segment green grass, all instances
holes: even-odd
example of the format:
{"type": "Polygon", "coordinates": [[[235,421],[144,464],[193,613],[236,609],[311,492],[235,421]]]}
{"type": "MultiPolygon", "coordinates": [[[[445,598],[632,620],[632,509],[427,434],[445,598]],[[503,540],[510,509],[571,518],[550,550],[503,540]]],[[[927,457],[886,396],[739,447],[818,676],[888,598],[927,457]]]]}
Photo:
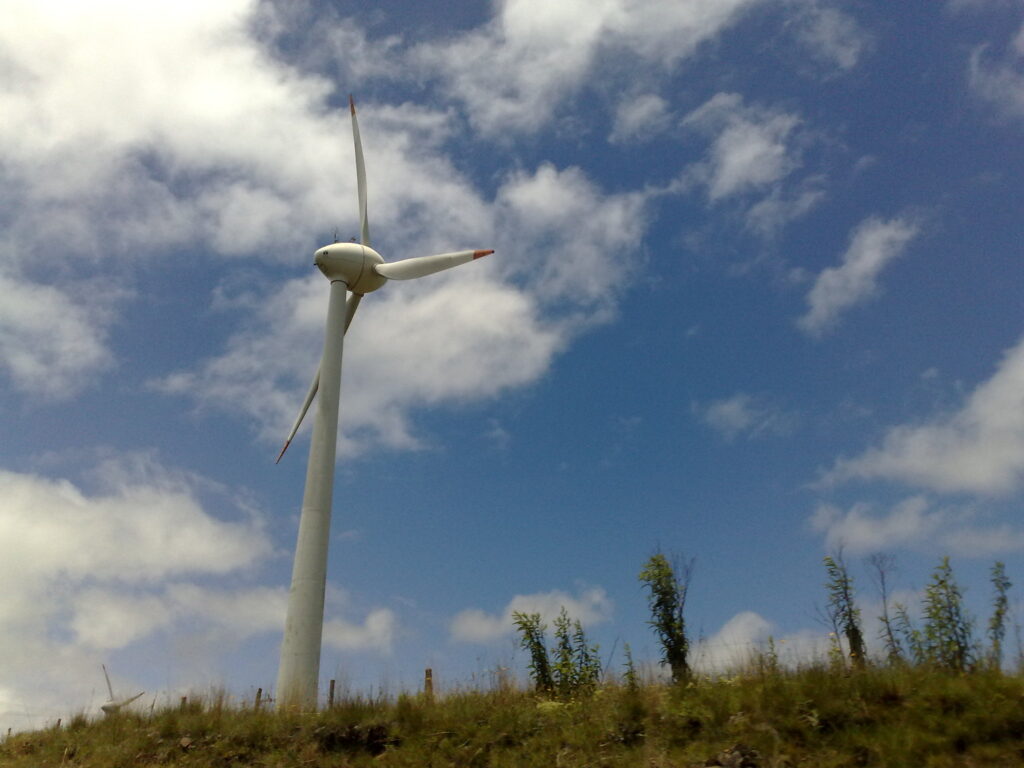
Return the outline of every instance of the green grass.
{"type": "Polygon", "coordinates": [[[546,701],[518,689],[455,692],[433,701],[413,696],[383,699],[352,698],[327,711],[304,715],[229,706],[221,695],[148,714],[130,713],[94,720],[78,715],[62,727],[14,735],[0,743],[0,766],[42,768],[49,766],[124,768],[139,766],[312,766],[463,766],[470,767],[680,766],[705,765],[709,759],[742,745],[749,765],[778,766],[921,768],[1019,766],[1024,764],[1024,678],[989,671],[960,676],[924,668],[871,667],[855,673],[812,667],[795,671],[756,670],[727,679],[696,679],[686,685],[605,686],[589,697],[569,702],[546,701]]]}

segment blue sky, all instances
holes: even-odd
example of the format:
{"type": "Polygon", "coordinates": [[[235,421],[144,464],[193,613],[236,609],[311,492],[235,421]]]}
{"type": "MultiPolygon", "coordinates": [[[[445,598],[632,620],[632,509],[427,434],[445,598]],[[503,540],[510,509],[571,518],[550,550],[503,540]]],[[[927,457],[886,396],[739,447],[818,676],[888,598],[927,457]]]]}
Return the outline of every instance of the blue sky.
{"type": "Polygon", "coordinates": [[[368,173],[372,242],[387,260],[465,248],[495,248],[495,256],[422,280],[391,284],[365,299],[347,340],[322,676],[361,690],[413,688],[430,665],[443,685],[472,684],[500,665],[522,670],[509,612],[569,608],[617,666],[625,641],[647,662],[658,657],[636,573],[656,548],[696,561],[687,617],[705,665],[721,664],[772,636],[794,657],[821,650],[822,555],[842,545],[872,621],[878,602],[862,558],[879,551],[897,556],[893,587],[912,606],[939,556],[950,554],[983,631],[991,562],[1004,559],[1011,579],[1024,579],[1024,323],[1023,319],[1024,7],[1010,0],[964,0],[907,5],[821,0],[629,0],[423,4],[334,2],[70,3],[13,0],[0,22],[0,535],[0,724],[24,728],[104,701],[103,662],[120,691],[167,697],[220,685],[241,696],[273,685],[309,436],[304,430],[280,465],[272,464],[318,361],[328,285],[311,264],[316,246],[358,232],[348,93],[356,94],[368,173]]]}

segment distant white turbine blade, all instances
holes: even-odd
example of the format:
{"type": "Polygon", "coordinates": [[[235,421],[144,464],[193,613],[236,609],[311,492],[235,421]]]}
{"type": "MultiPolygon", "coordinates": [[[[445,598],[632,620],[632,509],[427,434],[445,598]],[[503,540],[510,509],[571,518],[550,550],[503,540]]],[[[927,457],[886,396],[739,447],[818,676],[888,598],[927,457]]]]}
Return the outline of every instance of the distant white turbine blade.
{"type": "Polygon", "coordinates": [[[357,184],[359,207],[360,231],[361,245],[370,246],[370,238],[368,225],[366,177],[363,153],[353,97],[350,94],[350,108],[354,141],[357,177],[357,184]]]}
{"type": "Polygon", "coordinates": [[[388,279],[401,280],[418,278],[439,272],[491,254],[494,250],[468,250],[456,252],[408,259],[395,262],[374,265],[374,270],[380,275],[388,279]]]}
{"type": "MultiPolygon", "coordinates": [[[[275,462],[279,463],[284,454],[298,430],[319,388],[319,382],[320,370],[318,366],[303,405],[284,445],[275,462]]],[[[346,302],[345,331],[347,332],[362,298],[362,294],[350,294],[346,302]]]]}
{"type": "Polygon", "coordinates": [[[108,673],[105,667],[105,664],[100,664],[103,670],[107,685],[110,698],[110,702],[114,700],[114,696],[111,684],[108,673]]]}

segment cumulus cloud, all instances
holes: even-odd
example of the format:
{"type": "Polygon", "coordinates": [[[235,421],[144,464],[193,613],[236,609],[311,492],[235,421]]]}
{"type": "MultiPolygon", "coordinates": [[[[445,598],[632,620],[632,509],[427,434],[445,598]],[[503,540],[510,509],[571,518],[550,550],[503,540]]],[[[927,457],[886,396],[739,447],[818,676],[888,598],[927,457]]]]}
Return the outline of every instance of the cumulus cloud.
{"type": "Polygon", "coordinates": [[[671,118],[668,102],[658,94],[647,93],[632,96],[620,102],[616,110],[612,131],[608,140],[613,143],[625,143],[645,140],[665,130],[669,125],[671,118]]]}
{"type": "Polygon", "coordinates": [[[935,549],[967,556],[977,557],[1024,551],[1024,529],[1002,524],[992,524],[971,507],[936,507],[924,496],[914,496],[899,502],[886,511],[878,512],[870,504],[858,503],[845,510],[831,504],[820,504],[810,518],[811,527],[824,536],[826,549],[832,550],[843,549],[855,554],[865,554],[897,548],[924,549],[931,551],[935,549]]]}
{"type": "Polygon", "coordinates": [[[820,336],[833,326],[843,312],[869,298],[875,293],[879,276],[887,265],[903,254],[909,242],[917,235],[919,228],[917,223],[905,217],[884,220],[871,216],[856,227],[852,235],[850,245],[843,255],[839,266],[827,268],[819,274],[807,296],[808,312],[798,320],[797,325],[808,335],[820,336]]]}
{"type": "Polygon", "coordinates": [[[135,6],[109,0],[87,8],[63,2],[21,3],[0,22],[0,37],[20,87],[0,91],[0,105],[6,117],[0,132],[6,188],[16,207],[8,210],[18,238],[31,244],[40,240],[31,230],[45,220],[56,244],[103,259],[117,253],[144,257],[166,245],[194,240],[230,241],[239,214],[258,212],[281,227],[275,246],[289,222],[281,220],[280,200],[303,200],[305,206],[288,206],[288,211],[313,210],[326,217],[328,205],[314,201],[333,186],[308,170],[341,155],[335,137],[343,124],[324,115],[322,105],[329,88],[324,80],[295,73],[266,55],[246,31],[255,4],[249,0],[170,6],[135,6]],[[188,183],[201,177],[204,183],[198,192],[188,183]]]}
{"type": "MultiPolygon", "coordinates": [[[[23,3],[0,21],[0,37],[18,87],[0,91],[0,188],[3,193],[0,268],[13,297],[0,312],[0,366],[18,389],[69,395],[114,361],[106,336],[114,319],[92,292],[70,293],[84,273],[115,286],[131,281],[125,265],[187,245],[226,258],[247,257],[308,262],[317,232],[357,231],[354,181],[347,112],[331,110],[332,86],[323,76],[297,69],[266,49],[252,29],[272,38],[288,13],[244,0],[166,8],[136,7],[105,0],[87,11],[55,2],[23,3]],[[60,254],[49,286],[10,276],[35,256],[60,254]],[[73,276],[60,267],[74,258],[73,276]]],[[[369,208],[374,242],[392,259],[475,246],[499,248],[495,266],[473,266],[484,275],[437,276],[424,286],[390,286],[386,297],[366,301],[354,329],[346,369],[347,393],[378,387],[379,395],[345,410],[343,426],[390,445],[417,445],[409,423],[409,408],[487,396],[535,380],[575,331],[614,312],[616,296],[634,270],[646,224],[644,193],[606,194],[578,169],[545,165],[509,174],[491,199],[485,199],[448,159],[445,143],[461,123],[447,110],[374,104],[360,111],[369,176],[369,208]],[[361,360],[360,338],[389,354],[361,360]]],[[[238,307],[240,328],[219,356],[162,379],[160,389],[188,394],[205,406],[248,409],[261,433],[278,435],[291,419],[316,364],[317,334],[322,333],[323,285],[312,277],[260,295],[238,307]]],[[[366,49],[365,36],[351,21],[333,19],[323,32],[337,44],[358,43],[344,53],[346,67],[366,49]]],[[[505,8],[516,19],[524,11],[505,8]]]]}
{"type": "Polygon", "coordinates": [[[165,624],[161,603],[147,594],[169,580],[243,573],[271,550],[259,521],[248,517],[228,521],[209,514],[198,502],[195,485],[186,478],[158,470],[149,462],[144,472],[107,467],[100,475],[100,489],[90,493],[67,480],[0,470],[0,578],[6,586],[0,597],[0,655],[5,683],[17,696],[17,704],[2,715],[5,722],[36,722],[23,719],[38,711],[88,700],[90,673],[99,667],[95,649],[125,646],[165,624]],[[111,593],[121,596],[116,606],[107,598],[111,593]]]}
{"type": "Polygon", "coordinates": [[[0,495],[3,499],[3,535],[0,539],[0,570],[8,580],[60,577],[109,581],[152,581],[187,572],[221,574],[251,565],[255,559],[268,552],[269,543],[257,524],[251,521],[230,522],[217,519],[204,511],[190,488],[182,481],[166,478],[158,484],[128,483],[97,495],[88,495],[70,482],[0,470],[0,495]]]}
{"type": "Polygon", "coordinates": [[[820,662],[826,657],[830,639],[822,632],[807,629],[780,635],[775,633],[773,624],[758,613],[751,611],[741,611],[728,620],[717,633],[697,641],[692,650],[693,667],[699,674],[722,675],[735,674],[749,669],[758,656],[766,652],[769,639],[773,641],[775,654],[781,664],[793,667],[820,662]]]}
{"type": "Polygon", "coordinates": [[[827,482],[839,482],[854,479],[889,479],[944,492],[965,492],[996,495],[1012,493],[1024,480],[1024,337],[1007,351],[992,377],[978,385],[958,411],[936,417],[924,424],[895,426],[888,430],[880,445],[850,459],[840,459],[826,477],[827,482]]]}
{"type": "Polygon", "coordinates": [[[968,70],[969,82],[972,89],[978,96],[987,101],[1006,116],[1014,118],[1024,118],[1024,74],[1020,65],[1024,62],[1024,26],[1022,26],[1004,53],[992,55],[989,46],[981,46],[974,50],[969,59],[968,70]]]}
{"type": "Polygon", "coordinates": [[[572,619],[577,619],[584,624],[592,624],[607,620],[611,615],[613,606],[604,589],[596,587],[584,590],[575,597],[558,589],[551,592],[515,596],[500,613],[494,615],[478,609],[467,609],[456,615],[449,626],[452,639],[459,642],[488,643],[512,632],[514,628],[513,613],[539,613],[549,625],[564,607],[572,619]]]}
{"type": "Polygon", "coordinates": [[[0,365],[17,388],[49,395],[69,395],[112,362],[106,334],[113,320],[109,298],[131,284],[131,262],[152,259],[174,247],[200,245],[226,256],[257,252],[261,258],[281,259],[312,248],[311,230],[328,229],[337,211],[331,200],[339,186],[354,195],[348,176],[317,173],[325,162],[340,166],[342,149],[337,139],[345,124],[323,109],[329,87],[317,77],[298,74],[266,55],[247,32],[255,4],[249,0],[148,7],[104,0],[87,7],[72,3],[14,1],[0,19],[0,37],[6,77],[0,96],[0,271],[5,299],[0,315],[0,365]],[[38,275],[38,264],[47,263],[45,285],[38,275]]]}
{"type": "Polygon", "coordinates": [[[757,233],[770,237],[775,235],[787,224],[805,215],[825,198],[824,178],[820,176],[813,176],[803,180],[791,190],[785,190],[780,186],[776,186],[769,195],[750,207],[746,215],[748,226],[757,233]]]}
{"type": "MultiPolygon", "coordinates": [[[[6,586],[0,595],[0,673],[6,688],[0,700],[0,719],[14,727],[39,725],[44,716],[67,714],[68,707],[86,705],[94,688],[100,664],[111,652],[127,648],[159,634],[178,638],[199,634],[209,639],[203,649],[230,649],[248,637],[282,630],[288,590],[247,584],[273,549],[259,517],[228,505],[214,516],[199,499],[214,484],[161,467],[152,457],[129,456],[110,459],[89,474],[89,485],[27,473],[0,470],[0,578],[6,586]]],[[[375,608],[358,624],[338,615],[348,608],[334,599],[325,624],[325,645],[336,648],[387,651],[396,631],[397,619],[389,609],[375,608]]]]}
{"type": "Polygon", "coordinates": [[[713,635],[699,641],[693,651],[694,669],[705,674],[717,674],[740,670],[748,665],[770,635],[772,624],[754,611],[742,611],[731,618],[713,635]]]}
{"type": "Polygon", "coordinates": [[[947,0],[947,7],[951,12],[981,11],[991,9],[1010,8],[1014,8],[1018,5],[1017,0],[947,0]]]}
{"type": "Polygon", "coordinates": [[[852,16],[836,8],[815,0],[806,4],[797,18],[798,36],[818,58],[834,65],[843,70],[853,69],[869,44],[870,39],[867,34],[852,16]]]}
{"type": "Polygon", "coordinates": [[[690,174],[707,186],[708,196],[712,202],[728,197],[762,189],[778,181],[800,165],[799,156],[788,146],[787,141],[801,121],[796,115],[745,105],[741,96],[735,93],[719,93],[686,117],[683,123],[713,137],[708,160],[690,169],[690,174]]]}
{"type": "Polygon", "coordinates": [[[448,95],[465,103],[471,122],[486,135],[537,130],[555,115],[558,104],[584,85],[603,51],[624,52],[630,62],[668,68],[693,54],[699,44],[718,35],[739,19],[744,11],[758,4],[758,0],[608,0],[596,3],[577,0],[555,3],[537,0],[510,0],[496,5],[496,14],[486,25],[443,42],[424,43],[412,52],[415,63],[442,78],[448,95]]]}
{"type": "MultiPolygon", "coordinates": [[[[342,391],[341,428],[343,451],[351,452],[368,443],[410,448],[419,444],[409,421],[409,411],[418,407],[478,399],[535,379],[546,368],[560,342],[557,331],[540,327],[537,308],[525,295],[498,283],[470,278],[429,285],[429,292],[418,286],[399,286],[364,301],[346,339],[342,391]]],[[[266,440],[280,441],[294,418],[318,361],[326,311],[326,283],[319,275],[289,283],[270,297],[253,325],[229,339],[226,352],[201,364],[197,371],[174,373],[155,384],[164,392],[189,395],[202,405],[240,411],[253,420],[266,440]]]]}
{"type": "Polygon", "coordinates": [[[803,166],[803,150],[810,138],[799,115],[770,107],[746,104],[740,94],[723,92],[717,94],[684,118],[682,125],[709,138],[710,146],[704,159],[687,167],[670,188],[673,192],[704,188],[711,206],[728,202],[745,209],[746,226],[764,236],[773,236],[786,224],[810,211],[824,196],[824,177],[815,174],[801,178],[795,173],[803,166]]]}
{"type": "Polygon", "coordinates": [[[795,426],[796,415],[785,411],[778,407],[762,403],[757,399],[746,393],[738,393],[732,397],[713,401],[705,405],[693,402],[691,409],[702,421],[730,441],[743,433],[751,438],[770,434],[780,435],[790,433],[795,426]]]}
{"type": "MultiPolygon", "coordinates": [[[[346,339],[341,418],[342,450],[352,452],[374,444],[410,448],[421,444],[410,419],[417,408],[478,400],[536,380],[575,333],[610,316],[630,268],[642,258],[636,246],[644,233],[646,196],[638,193],[604,194],[580,170],[541,165],[534,173],[515,172],[499,189],[492,207],[473,200],[468,206],[480,216],[469,232],[485,231],[482,244],[493,243],[500,251],[486,260],[419,281],[394,282],[364,301],[346,339]]],[[[228,342],[225,352],[200,364],[196,370],[175,372],[154,384],[164,392],[191,396],[202,405],[238,411],[253,419],[262,436],[277,441],[286,433],[318,362],[325,314],[327,284],[319,274],[290,282],[256,305],[257,316],[228,342]]]]}
{"type": "MultiPolygon", "coordinates": [[[[86,588],[76,597],[69,626],[80,646],[97,650],[117,650],[155,633],[188,622],[190,632],[201,632],[210,637],[209,647],[233,647],[243,640],[256,635],[282,632],[287,608],[288,590],[282,587],[258,587],[218,588],[183,582],[173,582],[163,587],[140,594],[124,587],[86,588]]],[[[345,609],[345,600],[336,597],[328,602],[323,633],[324,647],[345,651],[370,650],[387,653],[391,648],[398,625],[396,613],[387,608],[373,608],[361,622],[352,622],[333,614],[345,609]]]]}
{"type": "Polygon", "coordinates": [[[106,343],[106,333],[110,315],[101,307],[84,304],[60,289],[0,273],[0,294],[5,298],[0,305],[0,368],[18,390],[51,398],[72,396],[84,386],[88,375],[111,364],[112,357],[106,343]]]}
{"type": "Polygon", "coordinates": [[[566,312],[581,309],[588,313],[607,309],[643,264],[639,244],[646,230],[651,192],[606,193],[578,167],[559,169],[546,162],[532,172],[517,172],[508,177],[498,191],[495,206],[495,237],[501,244],[501,257],[497,261],[552,311],[566,312]]]}
{"type": "Polygon", "coordinates": [[[335,617],[327,619],[324,624],[323,635],[323,644],[327,647],[342,651],[365,650],[375,650],[379,652],[389,652],[398,630],[398,621],[394,612],[386,608],[377,608],[370,611],[362,623],[358,624],[335,617]]]}
{"type": "Polygon", "coordinates": [[[824,504],[818,506],[810,519],[811,527],[825,536],[825,546],[830,551],[842,548],[854,554],[873,552],[919,544],[934,537],[935,533],[947,523],[946,516],[942,511],[931,510],[926,498],[919,496],[907,499],[896,505],[886,515],[872,515],[870,505],[863,503],[854,504],[847,512],[834,505],[824,504]]]}

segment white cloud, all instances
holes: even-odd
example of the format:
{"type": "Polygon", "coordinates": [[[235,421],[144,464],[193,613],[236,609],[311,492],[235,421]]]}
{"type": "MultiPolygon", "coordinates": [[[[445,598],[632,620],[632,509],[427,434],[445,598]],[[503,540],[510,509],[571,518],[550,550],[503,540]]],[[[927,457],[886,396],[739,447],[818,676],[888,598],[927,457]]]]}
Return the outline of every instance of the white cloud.
{"type": "Polygon", "coordinates": [[[646,192],[605,193],[578,168],[572,167],[560,170],[545,162],[532,173],[519,172],[509,177],[497,192],[495,214],[495,236],[502,244],[499,262],[553,311],[562,307],[595,311],[611,306],[619,293],[643,267],[639,246],[647,226],[647,206],[651,194],[646,192]]]}
{"type": "Polygon", "coordinates": [[[919,231],[918,223],[903,217],[887,220],[871,217],[861,223],[853,232],[850,245],[843,255],[839,266],[825,269],[819,275],[807,296],[809,310],[796,324],[809,335],[820,336],[835,324],[839,316],[854,305],[861,303],[875,293],[879,275],[890,262],[902,255],[908,244],[919,231]]]}
{"type": "Polygon", "coordinates": [[[423,44],[412,52],[414,62],[441,77],[449,95],[464,102],[473,125],[486,134],[537,130],[553,117],[559,104],[586,83],[599,59],[603,65],[626,59],[632,67],[640,63],[667,68],[692,55],[699,44],[722,33],[758,0],[566,0],[555,4],[541,0],[507,0],[496,5],[496,16],[485,26],[463,34],[449,41],[423,44]]]}
{"type": "Polygon", "coordinates": [[[751,611],[741,611],[728,620],[717,633],[696,643],[693,647],[691,657],[695,671],[712,676],[737,674],[750,670],[757,660],[769,651],[769,639],[772,643],[777,659],[782,666],[794,668],[811,664],[821,664],[827,657],[830,641],[824,630],[803,629],[779,635],[774,632],[774,625],[758,613],[751,611]]]}
{"type": "Polygon", "coordinates": [[[747,222],[749,227],[764,236],[775,236],[786,224],[803,216],[824,199],[823,177],[812,177],[801,182],[797,189],[787,192],[777,185],[770,194],[750,207],[747,213],[747,222]]]}
{"type": "Polygon", "coordinates": [[[930,510],[928,501],[923,497],[917,496],[905,500],[897,505],[885,515],[872,515],[870,505],[861,503],[853,505],[846,513],[834,505],[826,504],[819,505],[810,520],[813,529],[825,535],[825,547],[831,551],[841,548],[855,554],[879,551],[915,545],[934,538],[937,531],[948,523],[947,515],[941,511],[930,510]]]}
{"type": "Polygon", "coordinates": [[[0,315],[0,364],[17,388],[52,395],[71,394],[112,362],[105,334],[112,322],[110,300],[132,282],[131,262],[156,258],[172,247],[199,243],[226,255],[257,251],[261,257],[279,259],[311,248],[310,228],[326,229],[337,212],[330,201],[339,185],[352,194],[348,176],[318,173],[325,162],[340,166],[342,119],[324,113],[323,100],[329,90],[324,80],[296,74],[263,53],[247,32],[256,3],[248,0],[167,5],[141,5],[105,0],[87,6],[66,2],[13,0],[0,18],[0,42],[9,78],[0,92],[0,270],[5,298],[0,315]],[[45,262],[47,285],[18,275],[37,274],[45,262]]]}
{"type": "Polygon", "coordinates": [[[496,450],[503,450],[507,449],[512,439],[512,434],[496,419],[492,418],[488,420],[490,427],[482,434],[496,450]]]}
{"type": "Polygon", "coordinates": [[[323,633],[323,642],[325,646],[343,651],[362,650],[373,650],[386,653],[390,651],[398,629],[398,621],[394,612],[386,608],[376,608],[369,612],[362,624],[355,624],[339,618],[330,618],[325,621],[323,633]]]}
{"type": "Polygon", "coordinates": [[[733,93],[719,93],[684,119],[682,123],[714,137],[708,159],[688,170],[688,174],[707,186],[710,200],[714,202],[733,196],[761,190],[779,181],[800,166],[799,154],[787,143],[800,121],[796,115],[744,105],[741,95],[733,93]]]}
{"type": "Polygon", "coordinates": [[[283,587],[267,587],[215,588],[185,583],[175,583],[168,586],[165,592],[165,601],[169,615],[199,619],[217,627],[236,641],[253,635],[270,632],[279,632],[283,629],[287,605],[288,590],[283,587]]]}
{"type": "MultiPolygon", "coordinates": [[[[271,36],[288,15],[246,0],[162,8],[103,0],[87,9],[51,2],[18,2],[0,21],[0,37],[19,88],[0,91],[0,187],[3,191],[0,267],[10,276],[42,254],[59,254],[48,286],[6,276],[13,297],[0,312],[0,365],[18,389],[69,395],[113,362],[105,334],[116,320],[92,291],[71,292],[88,275],[119,290],[132,280],[131,260],[154,258],[185,245],[223,256],[308,262],[317,232],[354,232],[356,207],[347,111],[329,109],[332,86],[324,77],[294,70],[252,37],[254,27],[271,36]]],[[[374,241],[390,259],[467,247],[497,247],[495,259],[418,285],[395,286],[364,303],[348,348],[343,430],[394,446],[419,444],[408,421],[413,407],[484,397],[536,380],[575,331],[611,316],[620,290],[639,270],[647,193],[606,194],[578,169],[547,166],[508,175],[492,199],[485,199],[448,159],[445,143],[462,124],[452,111],[369,103],[360,112],[369,177],[369,210],[374,241]]],[[[237,306],[239,330],[221,355],[164,379],[162,389],[192,394],[202,404],[247,412],[275,441],[288,425],[315,368],[325,285],[313,276],[237,306]]],[[[323,34],[366,43],[352,22],[335,20],[323,34]]],[[[515,29],[529,24],[528,3],[500,11],[515,29]]],[[[692,7],[691,26],[730,13],[692,7]]],[[[676,9],[652,4],[650,12],[678,18],[676,9]]],[[[367,47],[360,43],[344,55],[356,58],[367,47]]],[[[647,52],[649,40],[630,43],[647,52]]]]}
{"type": "MultiPolygon", "coordinates": [[[[352,452],[373,444],[410,448],[421,444],[410,421],[416,408],[477,400],[535,381],[576,332],[608,317],[619,291],[638,270],[647,196],[639,194],[604,195],[581,171],[542,165],[535,173],[514,173],[499,189],[492,207],[474,198],[452,206],[454,211],[472,210],[478,220],[466,229],[501,250],[486,260],[419,281],[392,284],[365,299],[346,339],[341,416],[342,450],[352,452]]],[[[172,374],[156,384],[162,391],[193,396],[200,404],[242,412],[254,420],[264,438],[282,440],[295,415],[319,357],[328,285],[319,274],[289,282],[256,307],[257,316],[229,341],[225,352],[192,370],[172,374]]],[[[423,187],[423,205],[445,205],[423,187]]]]}
{"type": "Polygon", "coordinates": [[[1018,0],[948,0],[947,6],[952,12],[979,10],[991,8],[1013,8],[1018,2],[1018,0]]]}
{"type": "Polygon", "coordinates": [[[708,137],[711,142],[705,159],[686,167],[678,178],[668,187],[668,191],[676,192],[704,188],[711,206],[727,203],[740,206],[748,228],[765,237],[773,237],[788,223],[806,214],[824,198],[825,177],[820,174],[800,177],[795,173],[803,166],[803,150],[814,135],[802,126],[800,115],[769,107],[745,104],[740,94],[721,92],[687,115],[681,124],[708,137]]]}
{"type": "MultiPolygon", "coordinates": [[[[289,591],[282,587],[253,587],[219,588],[174,581],[160,589],[150,590],[143,593],[120,586],[109,588],[86,588],[75,597],[70,627],[79,645],[98,650],[120,649],[159,631],[167,631],[175,625],[187,623],[189,633],[202,632],[210,638],[209,648],[229,648],[252,636],[271,633],[280,633],[284,625],[289,591]]],[[[390,651],[398,626],[397,615],[388,608],[372,608],[361,623],[356,623],[336,615],[341,611],[348,612],[342,600],[332,599],[327,603],[323,635],[323,646],[345,651],[368,650],[385,653],[390,651]]]]}
{"type": "Polygon", "coordinates": [[[5,586],[0,596],[0,673],[15,702],[0,714],[2,721],[16,726],[39,724],[42,714],[55,711],[66,715],[68,705],[85,705],[99,669],[99,650],[124,646],[166,625],[159,585],[169,580],[244,573],[271,550],[259,521],[248,517],[231,522],[209,515],[197,501],[195,484],[180,475],[160,470],[152,461],[129,461],[119,467],[109,464],[96,474],[100,489],[90,494],[69,481],[0,470],[0,578],[5,586]]]}
{"type": "MultiPolygon", "coordinates": [[[[426,281],[428,286],[391,286],[382,296],[372,295],[364,301],[346,339],[341,415],[342,448],[350,452],[367,443],[382,443],[396,448],[418,445],[409,422],[409,412],[417,407],[478,399],[533,380],[545,369],[560,341],[555,330],[539,326],[536,307],[527,297],[500,284],[471,278],[459,281],[426,281]]],[[[197,372],[173,374],[158,385],[167,392],[190,394],[203,404],[243,412],[258,424],[264,437],[275,442],[283,439],[316,367],[323,330],[327,284],[320,276],[289,283],[268,300],[255,325],[230,339],[226,353],[203,364],[197,372]]]]}
{"type": "Polygon", "coordinates": [[[131,583],[153,581],[184,573],[222,574],[250,566],[255,560],[269,551],[268,540],[254,521],[224,522],[204,512],[191,490],[182,481],[168,477],[158,484],[128,483],[91,497],[70,482],[0,470],[0,496],[3,500],[0,545],[0,574],[16,581],[63,576],[68,578],[131,583]]]}
{"type": "MultiPolygon", "coordinates": [[[[0,44],[19,87],[0,90],[0,230],[0,267],[7,299],[0,316],[0,365],[19,388],[67,393],[112,361],[105,334],[112,321],[104,291],[82,290],[101,282],[115,294],[133,279],[132,261],[157,259],[173,247],[192,246],[220,256],[308,262],[317,232],[354,231],[356,204],[347,112],[328,108],[331,85],[321,77],[298,72],[268,54],[250,34],[258,3],[248,0],[147,7],[103,0],[86,9],[74,4],[16,2],[0,19],[0,44]],[[44,260],[49,266],[46,286],[13,277],[44,260]]],[[[371,173],[370,208],[375,234],[403,256],[449,249],[455,232],[470,242],[480,240],[483,204],[445,158],[439,146],[450,131],[452,117],[445,112],[381,105],[363,114],[364,143],[371,173]]]]}
{"type": "Polygon", "coordinates": [[[756,437],[768,434],[787,434],[795,427],[796,414],[788,413],[777,407],[760,403],[751,395],[744,393],[738,393],[732,397],[710,402],[706,405],[694,403],[691,410],[707,424],[730,441],[742,433],[750,437],[756,437]]]}
{"type": "Polygon", "coordinates": [[[969,59],[968,72],[970,86],[978,96],[990,102],[1002,113],[1012,118],[1024,118],[1024,73],[1021,69],[1021,65],[1024,60],[1024,26],[1022,26],[1011,43],[1008,51],[995,57],[987,57],[989,46],[982,46],[974,50],[969,59]]]}
{"type": "Polygon", "coordinates": [[[879,446],[851,459],[840,459],[826,477],[830,483],[852,479],[891,479],[939,491],[990,494],[1007,494],[1019,487],[1024,479],[1024,337],[1008,350],[993,376],[974,389],[960,410],[919,425],[900,425],[890,429],[879,446]]]}
{"type": "Polygon", "coordinates": [[[84,305],[60,289],[12,277],[0,272],[0,293],[4,298],[0,305],[0,367],[17,389],[45,397],[68,397],[85,385],[88,375],[109,365],[112,357],[106,343],[106,330],[110,315],[100,307],[84,305]]]}
{"type": "Polygon", "coordinates": [[[139,596],[121,593],[107,589],[87,588],[80,592],[75,598],[70,626],[77,644],[93,649],[104,650],[119,649],[170,625],[174,618],[165,600],[151,594],[139,596]]]}
{"type": "MultiPolygon", "coordinates": [[[[16,2],[0,22],[0,39],[22,87],[0,92],[0,107],[6,116],[0,131],[6,183],[30,218],[11,215],[19,241],[40,242],[32,230],[45,220],[55,244],[104,259],[113,253],[140,255],[196,237],[228,239],[245,192],[250,212],[280,213],[274,198],[297,199],[326,216],[327,204],[315,205],[315,197],[332,187],[307,171],[341,155],[320,105],[329,88],[324,80],[297,75],[265,55],[248,35],[246,25],[256,4],[248,0],[154,6],[108,0],[88,6],[57,2],[16,2]],[[205,182],[198,195],[186,182],[199,173],[205,182]],[[81,233],[95,233],[81,242],[76,237],[81,233]]],[[[266,217],[283,224],[279,215],[266,217]]]]}
{"type": "Polygon", "coordinates": [[[648,139],[666,129],[671,119],[668,102],[657,94],[646,93],[631,96],[620,102],[617,108],[612,132],[608,140],[613,143],[625,143],[648,139]]]}
{"type": "Polygon", "coordinates": [[[698,642],[693,650],[693,665],[695,670],[705,674],[716,674],[737,671],[747,667],[756,654],[761,650],[771,631],[772,624],[754,611],[742,611],[727,621],[717,633],[698,642]]]}
{"type": "Polygon", "coordinates": [[[575,597],[560,590],[550,592],[515,596],[500,614],[490,614],[478,609],[467,609],[456,615],[451,622],[450,631],[452,639],[459,642],[488,643],[512,632],[514,628],[512,613],[540,613],[544,621],[550,625],[564,607],[572,619],[577,619],[584,624],[592,624],[607,620],[612,614],[612,603],[603,588],[596,587],[585,590],[575,597]]]}
{"type": "MultiPolygon", "coordinates": [[[[108,460],[91,473],[91,483],[99,489],[89,493],[68,480],[0,470],[0,616],[0,675],[6,683],[0,702],[0,720],[13,727],[40,726],[45,718],[68,715],[70,708],[86,706],[101,677],[100,666],[114,652],[161,634],[178,642],[190,637],[204,638],[195,648],[208,655],[222,654],[250,636],[282,631],[288,590],[245,584],[273,550],[259,519],[244,511],[231,521],[210,514],[199,501],[199,492],[209,492],[215,484],[161,468],[151,457],[127,456],[108,460]]],[[[325,628],[325,644],[331,648],[388,651],[397,630],[397,617],[387,608],[375,608],[358,624],[339,616],[350,612],[332,599],[325,628]]]]}
{"type": "Polygon", "coordinates": [[[1003,524],[992,524],[971,507],[951,507],[935,508],[924,496],[914,496],[901,501],[886,512],[876,513],[869,504],[856,503],[847,511],[830,504],[820,504],[810,518],[811,528],[824,535],[827,550],[843,549],[854,554],[866,554],[900,548],[938,550],[971,557],[981,557],[1024,551],[1024,530],[1003,524]]]}
{"type": "Polygon", "coordinates": [[[800,39],[814,52],[817,57],[844,70],[852,69],[857,63],[869,43],[869,37],[852,16],[834,7],[830,7],[821,2],[814,0],[805,6],[797,21],[800,39]]]}

